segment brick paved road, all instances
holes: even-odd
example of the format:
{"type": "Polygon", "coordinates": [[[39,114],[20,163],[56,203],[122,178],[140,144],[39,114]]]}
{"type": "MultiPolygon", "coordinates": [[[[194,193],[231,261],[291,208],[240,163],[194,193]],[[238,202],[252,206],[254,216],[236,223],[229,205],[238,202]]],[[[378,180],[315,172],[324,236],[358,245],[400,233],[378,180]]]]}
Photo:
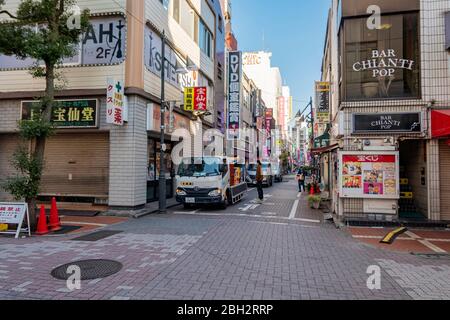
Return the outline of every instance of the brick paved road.
{"type": "Polygon", "coordinates": [[[155,215],[109,227],[124,232],[95,243],[72,241],[70,236],[37,238],[17,240],[0,237],[0,299],[239,299],[450,299],[450,260],[441,259],[437,260],[421,258],[406,254],[383,251],[355,241],[346,233],[325,222],[318,213],[307,208],[304,198],[298,198],[294,183],[290,181],[265,190],[269,196],[263,206],[255,206],[252,200],[257,196],[253,190],[243,202],[224,211],[207,208],[190,212],[178,208],[163,217],[155,215]],[[67,289],[64,281],[54,279],[49,275],[52,269],[60,265],[82,259],[113,259],[123,263],[124,267],[121,272],[106,279],[82,282],[82,290],[71,292],[67,289]],[[368,276],[365,271],[371,265],[379,265],[382,270],[382,290],[373,291],[368,289],[366,283],[368,276]]]}

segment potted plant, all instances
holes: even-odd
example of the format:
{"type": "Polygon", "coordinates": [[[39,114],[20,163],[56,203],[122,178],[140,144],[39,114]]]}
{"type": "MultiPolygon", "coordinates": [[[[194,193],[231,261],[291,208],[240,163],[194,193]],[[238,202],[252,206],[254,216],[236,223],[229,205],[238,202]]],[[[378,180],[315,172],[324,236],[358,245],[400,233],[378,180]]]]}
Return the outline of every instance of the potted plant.
{"type": "Polygon", "coordinates": [[[321,200],[321,199],[320,195],[311,195],[308,197],[308,201],[311,207],[311,208],[318,209],[320,208],[321,200]]]}

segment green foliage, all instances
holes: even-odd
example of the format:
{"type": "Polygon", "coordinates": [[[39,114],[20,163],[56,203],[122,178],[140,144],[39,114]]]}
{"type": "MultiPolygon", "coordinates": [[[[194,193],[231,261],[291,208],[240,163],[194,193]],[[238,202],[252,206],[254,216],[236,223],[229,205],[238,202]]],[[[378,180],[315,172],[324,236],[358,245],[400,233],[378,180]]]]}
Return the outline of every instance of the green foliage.
{"type": "Polygon", "coordinates": [[[25,120],[19,121],[19,133],[21,137],[27,140],[31,140],[37,138],[47,138],[53,134],[54,130],[54,126],[50,123],[40,117],[39,119],[29,120],[25,120]]]}
{"type": "Polygon", "coordinates": [[[2,186],[6,191],[13,195],[16,200],[35,198],[39,191],[40,178],[42,174],[42,170],[43,166],[41,161],[34,156],[30,155],[26,147],[20,146],[14,154],[11,163],[18,173],[15,177],[9,177],[2,186]]]}
{"type": "MultiPolygon", "coordinates": [[[[72,15],[69,8],[77,2],[74,0],[24,0],[20,3],[16,16],[17,19],[10,23],[0,24],[0,33],[2,36],[0,39],[0,53],[11,55],[15,55],[21,58],[32,58],[38,61],[43,61],[47,67],[57,65],[65,58],[73,56],[81,34],[86,31],[89,25],[89,11],[86,10],[81,13],[80,20],[80,28],[68,29],[67,22],[72,15]],[[38,24],[37,30],[34,26],[38,24]]],[[[47,75],[41,72],[39,75],[47,75]]]]}
{"type": "Polygon", "coordinates": [[[309,204],[318,203],[322,202],[321,201],[321,197],[318,195],[310,195],[309,194],[308,199],[309,204]]]}

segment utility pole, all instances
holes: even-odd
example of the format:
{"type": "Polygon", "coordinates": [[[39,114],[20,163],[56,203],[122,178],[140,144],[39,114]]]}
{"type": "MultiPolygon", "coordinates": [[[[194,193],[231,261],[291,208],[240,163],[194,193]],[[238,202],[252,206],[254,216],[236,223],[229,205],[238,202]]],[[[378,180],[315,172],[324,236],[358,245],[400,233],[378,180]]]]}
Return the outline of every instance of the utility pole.
{"type": "Polygon", "coordinates": [[[165,156],[165,107],[165,68],[166,64],[165,51],[165,46],[166,42],[165,31],[163,31],[162,36],[162,50],[161,48],[162,56],[161,81],[161,101],[160,110],[161,116],[160,139],[160,165],[159,188],[159,213],[162,214],[166,213],[167,206],[166,197],[166,189],[165,156]]]}

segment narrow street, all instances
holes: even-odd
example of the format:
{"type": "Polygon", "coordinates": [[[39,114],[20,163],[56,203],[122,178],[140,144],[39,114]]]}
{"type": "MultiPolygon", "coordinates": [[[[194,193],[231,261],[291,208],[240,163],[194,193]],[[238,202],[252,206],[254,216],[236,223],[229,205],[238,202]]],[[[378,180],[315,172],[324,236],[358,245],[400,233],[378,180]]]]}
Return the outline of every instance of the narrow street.
{"type": "Polygon", "coordinates": [[[306,299],[450,299],[450,260],[417,257],[407,253],[397,253],[379,249],[357,241],[345,230],[339,230],[331,223],[324,221],[321,211],[309,209],[306,198],[298,195],[293,178],[265,190],[266,196],[265,204],[255,204],[256,190],[251,191],[242,202],[225,210],[209,208],[182,211],[178,206],[166,215],[153,215],[127,221],[105,228],[119,233],[98,241],[72,241],[80,235],[36,237],[25,239],[0,238],[0,299],[97,299],[108,300],[163,299],[221,299],[230,300],[306,299]],[[117,274],[101,280],[82,281],[80,290],[68,291],[65,281],[54,279],[50,273],[55,267],[85,259],[110,259],[122,263],[123,267],[117,274]],[[373,265],[381,267],[381,290],[369,290],[367,284],[367,269],[373,265]]]}

